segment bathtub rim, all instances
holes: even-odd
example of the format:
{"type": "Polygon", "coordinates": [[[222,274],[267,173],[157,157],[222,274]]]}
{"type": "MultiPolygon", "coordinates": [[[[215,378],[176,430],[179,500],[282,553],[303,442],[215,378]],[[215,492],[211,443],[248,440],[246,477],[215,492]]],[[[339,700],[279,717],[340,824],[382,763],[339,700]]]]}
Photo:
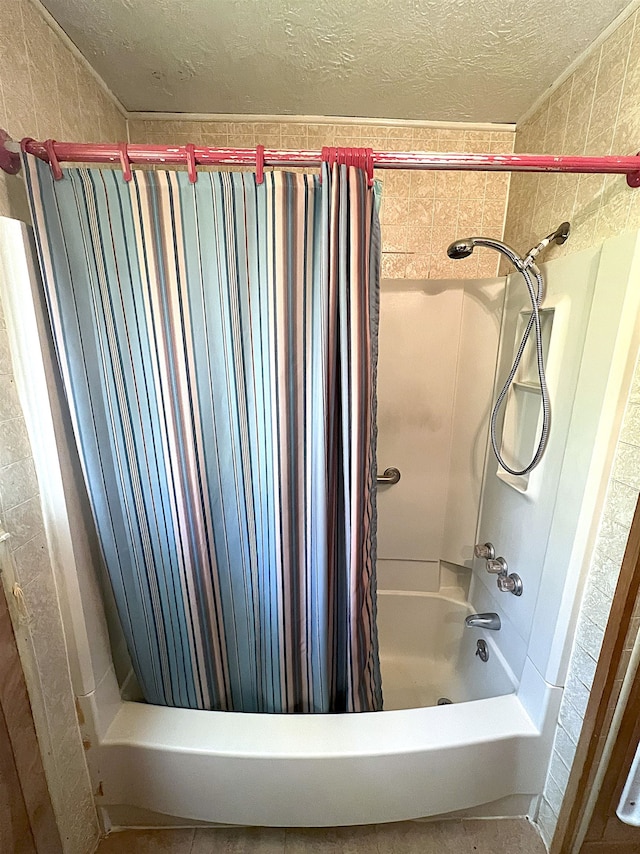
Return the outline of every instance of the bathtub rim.
{"type": "MultiPolygon", "coordinates": [[[[542,789],[562,691],[546,684],[546,714],[540,723],[531,718],[522,692],[447,706],[340,715],[265,715],[178,709],[121,701],[108,728],[89,748],[86,755],[100,784],[96,802],[108,819],[109,807],[129,806],[191,821],[264,826],[332,826],[407,820],[477,807],[514,793],[535,797],[542,789]]],[[[89,721],[101,703],[89,695],[80,701],[89,721]]]]}

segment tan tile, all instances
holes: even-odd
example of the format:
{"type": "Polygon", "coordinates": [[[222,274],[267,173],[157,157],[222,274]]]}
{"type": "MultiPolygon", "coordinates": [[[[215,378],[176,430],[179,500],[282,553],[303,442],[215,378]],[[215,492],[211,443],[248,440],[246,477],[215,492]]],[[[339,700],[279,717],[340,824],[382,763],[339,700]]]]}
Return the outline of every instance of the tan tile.
{"type": "Polygon", "coordinates": [[[381,170],[381,178],[383,183],[384,193],[385,196],[400,196],[406,198],[409,196],[409,188],[412,175],[410,172],[399,170],[381,170]]]}
{"type": "Polygon", "coordinates": [[[415,150],[431,151],[436,149],[438,137],[436,129],[431,128],[414,128],[413,133],[412,140],[415,150]]]}
{"type": "Polygon", "coordinates": [[[434,279],[438,279],[461,278],[459,272],[462,268],[462,262],[458,261],[454,262],[447,257],[446,252],[435,252],[432,256],[430,268],[429,278],[434,279]]]}
{"type": "Polygon", "coordinates": [[[124,831],[112,833],[101,841],[96,854],[151,854],[189,854],[194,837],[194,829],[170,829],[172,830],[124,831]]]}
{"type": "Polygon", "coordinates": [[[456,238],[480,235],[487,230],[483,225],[483,205],[466,203],[461,205],[459,209],[456,227],[456,238]]]}
{"type": "Polygon", "coordinates": [[[409,224],[409,199],[400,197],[388,196],[384,193],[380,210],[380,222],[386,225],[390,225],[405,226],[409,224]]]}
{"type": "Polygon", "coordinates": [[[290,135],[283,132],[281,135],[281,145],[283,149],[292,149],[305,150],[309,147],[308,142],[308,138],[306,134],[300,134],[290,135]]]}
{"type": "Polygon", "coordinates": [[[196,829],[191,854],[236,854],[244,854],[244,852],[256,852],[256,854],[282,854],[285,850],[285,830],[278,828],[219,828],[206,829],[196,829]]]}
{"type": "Polygon", "coordinates": [[[498,268],[500,259],[495,252],[480,249],[476,251],[478,252],[477,264],[477,275],[481,278],[492,278],[498,275],[498,268]]]}
{"type": "Polygon", "coordinates": [[[405,278],[408,256],[406,254],[383,252],[381,260],[381,278],[397,279],[405,278]]]}
{"type": "Polygon", "coordinates": [[[40,532],[23,545],[16,549],[13,554],[19,583],[24,587],[32,581],[37,581],[52,573],[47,540],[44,532],[40,532]]]}
{"type": "Polygon", "coordinates": [[[406,248],[408,252],[423,255],[431,252],[432,238],[432,231],[431,227],[425,226],[418,226],[410,225],[407,227],[406,248]]]}
{"type": "Polygon", "coordinates": [[[424,854],[452,854],[453,851],[460,852],[465,851],[461,844],[464,840],[464,828],[461,822],[453,821],[449,822],[406,822],[378,826],[378,849],[381,854],[424,854]]]}
{"type": "Polygon", "coordinates": [[[459,183],[461,199],[481,199],[484,197],[487,178],[487,173],[483,172],[476,172],[471,171],[460,173],[460,179],[459,183]]]}
{"type": "MultiPolygon", "coordinates": [[[[426,279],[430,277],[432,257],[430,254],[415,254],[410,256],[405,269],[405,277],[409,279],[426,279]]],[[[428,248],[428,244],[425,243],[423,248],[428,248]]]]}
{"type": "Polygon", "coordinates": [[[487,197],[481,207],[483,228],[491,230],[493,232],[497,231],[502,232],[505,209],[505,198],[491,198],[487,197]]]}
{"type": "Polygon", "coordinates": [[[413,227],[420,227],[431,228],[434,221],[434,203],[432,199],[411,198],[409,201],[409,220],[413,227]]]}
{"type": "Polygon", "coordinates": [[[26,429],[26,425],[22,416],[11,420],[1,422],[0,429],[2,432],[2,440],[0,443],[0,466],[8,465],[31,456],[31,449],[26,429]]]}
{"type": "Polygon", "coordinates": [[[495,153],[513,153],[516,135],[516,132],[492,132],[491,137],[491,151],[495,153]]]}
{"type": "Polygon", "coordinates": [[[461,177],[462,173],[459,171],[436,171],[435,188],[435,195],[436,199],[458,199],[461,183],[461,177]]]}
{"type": "Polygon", "coordinates": [[[436,198],[433,209],[433,225],[434,229],[438,229],[442,228],[446,230],[450,233],[454,233],[457,229],[457,224],[458,212],[460,205],[457,198],[436,198]]]}
{"type": "Polygon", "coordinates": [[[42,532],[44,528],[39,497],[35,497],[13,507],[5,512],[3,521],[5,529],[10,535],[9,544],[12,551],[23,545],[35,535],[42,532]]]}
{"type": "Polygon", "coordinates": [[[525,819],[499,819],[495,820],[467,820],[463,821],[466,844],[474,846],[475,854],[545,854],[545,846],[533,825],[525,819]]]}
{"type": "Polygon", "coordinates": [[[383,252],[404,252],[406,248],[407,228],[405,225],[385,225],[382,230],[382,240],[383,252]]]}
{"type": "Polygon", "coordinates": [[[591,153],[590,139],[601,134],[608,133],[610,141],[612,140],[616,122],[622,89],[621,82],[613,87],[595,99],[593,104],[590,123],[587,143],[588,151],[587,153],[591,153]]]}
{"type": "Polygon", "coordinates": [[[414,128],[402,126],[400,127],[389,127],[387,135],[389,140],[395,140],[401,142],[405,145],[405,149],[412,143],[414,135],[414,128]]]}
{"type": "Polygon", "coordinates": [[[409,194],[411,198],[426,199],[433,199],[435,195],[435,185],[436,173],[430,169],[423,171],[412,171],[410,174],[409,194]]]}
{"type": "Polygon", "coordinates": [[[376,826],[362,826],[356,827],[297,829],[290,829],[286,830],[285,849],[286,854],[304,854],[304,852],[343,852],[343,854],[375,854],[379,850],[377,843],[378,839],[376,826]]]}
{"type": "Polygon", "coordinates": [[[37,495],[38,491],[38,483],[32,458],[27,458],[11,464],[0,469],[0,503],[3,513],[37,495]]]}
{"type": "Polygon", "coordinates": [[[465,131],[464,136],[464,149],[466,152],[481,153],[488,151],[491,144],[491,133],[482,131],[465,131]]]}

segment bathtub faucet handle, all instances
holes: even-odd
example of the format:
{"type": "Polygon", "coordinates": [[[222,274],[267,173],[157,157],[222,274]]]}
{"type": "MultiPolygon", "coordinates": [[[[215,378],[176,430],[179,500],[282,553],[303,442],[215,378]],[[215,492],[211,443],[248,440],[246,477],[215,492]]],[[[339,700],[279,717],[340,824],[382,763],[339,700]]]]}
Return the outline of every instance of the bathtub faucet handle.
{"type": "Polygon", "coordinates": [[[484,559],[488,561],[495,558],[495,549],[492,543],[488,542],[484,543],[477,543],[474,547],[474,554],[476,558],[484,559]]]}
{"type": "Polygon", "coordinates": [[[486,567],[488,573],[500,575],[508,574],[508,566],[506,560],[502,557],[496,557],[498,558],[487,559],[486,567]]]}

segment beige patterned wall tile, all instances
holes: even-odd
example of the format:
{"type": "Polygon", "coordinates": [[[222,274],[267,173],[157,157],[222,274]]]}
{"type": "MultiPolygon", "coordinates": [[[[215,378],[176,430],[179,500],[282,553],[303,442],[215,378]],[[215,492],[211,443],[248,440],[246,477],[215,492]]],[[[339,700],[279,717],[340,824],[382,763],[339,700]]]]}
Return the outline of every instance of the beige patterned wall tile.
{"type": "MultiPolygon", "coordinates": [[[[515,142],[516,152],[601,155],[634,153],[640,146],[640,103],[637,96],[640,85],[640,29],[637,12],[629,17],[604,43],[585,60],[563,84],[546,99],[536,112],[518,127],[515,142]]],[[[572,221],[572,235],[564,246],[550,248],[549,257],[566,254],[598,243],[610,236],[640,226],[640,201],[628,187],[623,176],[558,176],[554,179],[543,174],[539,179],[539,192],[532,193],[530,181],[514,176],[511,186],[505,231],[506,242],[533,244],[558,225],[559,218],[572,221]],[[555,179],[554,202],[549,205],[548,188],[555,179]]]]}
{"type": "MultiPolygon", "coordinates": [[[[383,246],[383,275],[396,278],[414,278],[428,270],[429,277],[447,276],[468,277],[476,274],[478,266],[476,257],[467,264],[452,265],[446,255],[440,257],[449,243],[461,234],[458,225],[474,224],[476,233],[483,228],[498,238],[502,237],[509,180],[507,173],[466,173],[458,171],[429,172],[396,170],[377,170],[376,176],[383,184],[381,211],[383,246]],[[437,245],[433,242],[434,234],[438,239],[437,245]]],[[[181,143],[191,141],[214,146],[253,147],[260,142],[268,147],[319,149],[325,145],[370,146],[376,150],[405,151],[459,151],[511,153],[514,146],[514,134],[507,131],[495,132],[401,126],[358,125],[350,123],[291,122],[269,123],[246,122],[239,118],[234,122],[209,122],[131,120],[129,127],[131,142],[181,143]]],[[[482,266],[487,276],[496,274],[486,272],[491,264],[487,259],[482,266]]]]}

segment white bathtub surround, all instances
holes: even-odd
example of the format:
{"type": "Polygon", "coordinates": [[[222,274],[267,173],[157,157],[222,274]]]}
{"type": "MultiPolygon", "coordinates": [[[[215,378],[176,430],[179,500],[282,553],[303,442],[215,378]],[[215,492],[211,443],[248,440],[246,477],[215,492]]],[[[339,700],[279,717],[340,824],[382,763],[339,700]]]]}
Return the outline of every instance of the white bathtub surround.
{"type": "Polygon", "coordinates": [[[382,280],[378,375],[378,467],[396,466],[401,472],[400,483],[378,489],[378,558],[382,560],[423,561],[440,568],[440,561],[471,567],[486,448],[485,440],[492,392],[504,293],[504,278],[475,280],[382,280]]]}
{"type": "MultiPolygon", "coordinates": [[[[556,286],[561,294],[572,293],[567,284],[581,260],[592,272],[593,301],[587,316],[572,320],[571,335],[583,324],[584,344],[570,363],[577,369],[572,391],[560,359],[549,358],[553,406],[553,424],[548,456],[532,476],[527,493],[519,494],[496,476],[489,461],[480,539],[490,539],[512,568],[522,575],[526,591],[521,599],[497,593],[481,562],[476,562],[470,595],[479,610],[499,610],[503,624],[497,642],[516,674],[528,659],[551,685],[566,686],[539,818],[540,826],[548,842],[552,837],[579,735],[638,489],[634,446],[622,440],[614,453],[640,343],[639,323],[640,256],[636,232],[606,241],[602,247],[560,259],[544,264],[552,291],[556,286]],[[576,616],[583,588],[584,596],[580,620],[576,625],[576,616]],[[549,485],[551,475],[556,475],[556,486],[549,485]],[[489,505],[497,501],[495,513],[489,505]],[[604,497],[611,476],[606,503],[604,497]],[[496,500],[497,490],[504,498],[496,500]]],[[[632,402],[623,430],[622,439],[639,436],[632,402]]],[[[576,287],[568,311],[575,313],[574,304],[585,297],[576,287]]],[[[585,272],[578,282],[586,286],[589,276],[585,272]]],[[[559,342],[565,349],[571,340],[566,336],[559,342]]]]}

